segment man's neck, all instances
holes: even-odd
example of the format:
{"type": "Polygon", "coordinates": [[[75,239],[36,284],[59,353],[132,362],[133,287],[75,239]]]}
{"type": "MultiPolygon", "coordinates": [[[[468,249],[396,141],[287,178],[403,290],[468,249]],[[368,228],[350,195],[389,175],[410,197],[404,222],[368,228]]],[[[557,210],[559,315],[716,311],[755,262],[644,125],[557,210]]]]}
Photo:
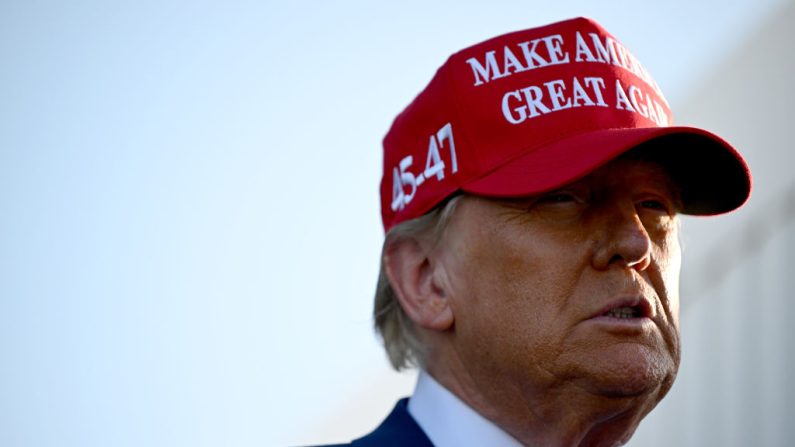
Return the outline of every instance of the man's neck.
{"type": "Polygon", "coordinates": [[[544,393],[533,393],[523,389],[508,389],[504,381],[490,380],[490,384],[476,383],[469,374],[454,374],[449,370],[440,371],[430,366],[428,373],[442,386],[463,403],[525,446],[619,446],[627,442],[644,416],[656,405],[657,400],[646,397],[610,397],[594,395],[578,388],[565,386],[548,390],[544,393]]]}
{"type": "Polygon", "coordinates": [[[425,371],[420,371],[415,391],[408,404],[408,411],[436,447],[457,447],[476,446],[509,447],[522,447],[519,442],[492,422],[485,418],[441,385],[425,371]]]}

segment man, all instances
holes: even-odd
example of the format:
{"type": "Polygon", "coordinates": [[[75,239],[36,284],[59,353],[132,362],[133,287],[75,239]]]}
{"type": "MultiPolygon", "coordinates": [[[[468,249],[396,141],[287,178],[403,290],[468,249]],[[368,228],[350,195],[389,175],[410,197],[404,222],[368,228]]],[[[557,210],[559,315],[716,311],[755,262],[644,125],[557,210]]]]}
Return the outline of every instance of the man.
{"type": "Polygon", "coordinates": [[[397,370],[414,364],[421,369],[416,390],[411,399],[401,401],[377,431],[353,442],[353,446],[613,446],[627,443],[643,417],[651,411],[672,386],[680,362],[678,281],[681,255],[678,214],[713,215],[741,207],[750,194],[750,174],[744,161],[727,142],[701,129],[672,126],[671,112],[655,81],[632,54],[594,21],[581,18],[497,37],[452,55],[421,94],[398,116],[384,141],[384,175],[381,187],[382,215],[386,233],[374,315],[391,362],[397,370]]]}

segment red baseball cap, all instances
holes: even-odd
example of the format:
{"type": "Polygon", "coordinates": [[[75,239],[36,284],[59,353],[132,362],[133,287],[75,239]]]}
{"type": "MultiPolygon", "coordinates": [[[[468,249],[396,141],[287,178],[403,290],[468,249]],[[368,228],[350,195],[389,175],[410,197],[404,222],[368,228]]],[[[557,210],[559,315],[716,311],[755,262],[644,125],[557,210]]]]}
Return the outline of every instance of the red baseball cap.
{"type": "Polygon", "coordinates": [[[640,62],[617,40],[592,19],[578,18],[499,36],[453,54],[437,72],[429,84],[395,120],[384,140],[384,170],[380,188],[383,224],[386,231],[401,222],[421,216],[458,191],[490,197],[517,197],[549,191],[582,177],[632,148],[644,151],[665,165],[682,190],[683,214],[710,215],[728,212],[741,206],[750,196],[751,176],[747,164],[730,144],[706,130],[672,125],[672,114],[660,89],[640,62]]]}

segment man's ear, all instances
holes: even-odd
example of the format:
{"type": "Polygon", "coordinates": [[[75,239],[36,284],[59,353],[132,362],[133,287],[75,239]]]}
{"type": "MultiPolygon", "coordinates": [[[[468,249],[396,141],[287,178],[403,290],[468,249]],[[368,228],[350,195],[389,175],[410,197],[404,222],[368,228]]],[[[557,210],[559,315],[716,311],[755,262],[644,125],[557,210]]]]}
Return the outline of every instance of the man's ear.
{"type": "Polygon", "coordinates": [[[441,280],[441,265],[432,261],[427,251],[418,240],[408,237],[393,241],[387,244],[384,251],[384,264],[386,273],[392,287],[402,307],[411,320],[420,327],[441,331],[448,329],[453,325],[454,317],[446,291],[441,280]]]}

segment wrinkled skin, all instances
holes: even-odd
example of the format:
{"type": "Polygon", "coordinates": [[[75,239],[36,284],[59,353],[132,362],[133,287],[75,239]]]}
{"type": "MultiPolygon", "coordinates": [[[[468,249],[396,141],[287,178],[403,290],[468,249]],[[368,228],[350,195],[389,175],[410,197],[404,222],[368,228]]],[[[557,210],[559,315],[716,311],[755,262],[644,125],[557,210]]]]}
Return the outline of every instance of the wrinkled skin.
{"type": "Polygon", "coordinates": [[[642,418],[661,400],[672,384],[679,366],[678,283],[681,255],[678,234],[676,189],[662,168],[652,163],[631,159],[616,159],[583,179],[546,194],[518,199],[462,198],[441,241],[430,248],[428,258],[434,288],[447,304],[451,315],[450,327],[421,330],[429,349],[427,370],[467,403],[527,445],[621,445],[628,440],[642,418]],[[623,300],[647,302],[645,323],[625,324],[599,315],[612,304],[623,300]]]}

